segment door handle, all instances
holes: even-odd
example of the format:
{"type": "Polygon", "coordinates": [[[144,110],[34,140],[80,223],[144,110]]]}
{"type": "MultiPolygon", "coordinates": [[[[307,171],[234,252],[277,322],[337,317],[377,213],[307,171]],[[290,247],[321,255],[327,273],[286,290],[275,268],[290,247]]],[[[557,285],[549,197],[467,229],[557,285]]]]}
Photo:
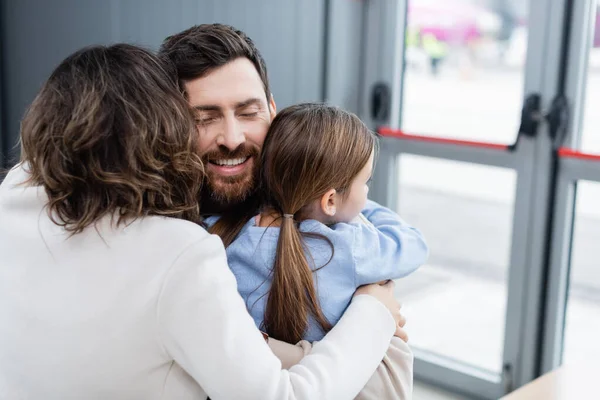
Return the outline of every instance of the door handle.
{"type": "Polygon", "coordinates": [[[541,112],[541,96],[537,93],[532,93],[527,96],[524,101],[521,113],[521,119],[518,133],[515,142],[508,147],[512,151],[516,150],[518,144],[521,136],[533,137],[537,134],[539,123],[543,121],[544,117],[541,112]]]}
{"type": "Polygon", "coordinates": [[[371,97],[371,118],[375,121],[380,122],[386,122],[389,117],[391,105],[391,91],[388,84],[383,82],[379,82],[374,85],[372,90],[371,97]]]}

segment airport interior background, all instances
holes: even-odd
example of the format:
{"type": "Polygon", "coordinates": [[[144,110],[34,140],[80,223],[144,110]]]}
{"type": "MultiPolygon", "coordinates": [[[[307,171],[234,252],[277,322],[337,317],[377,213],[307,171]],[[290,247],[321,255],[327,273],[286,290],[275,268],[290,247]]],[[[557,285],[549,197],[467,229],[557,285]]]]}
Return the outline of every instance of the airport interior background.
{"type": "Polygon", "coordinates": [[[41,0],[1,0],[0,15],[0,166],[8,168],[18,160],[19,119],[53,68],[70,53],[86,45],[131,42],[156,50],[165,37],[195,24],[221,22],[238,27],[252,37],[266,59],[273,93],[279,108],[303,101],[325,101],[355,112],[381,136],[379,157],[370,197],[392,208],[426,235],[431,251],[429,262],[412,275],[397,282],[396,289],[408,321],[407,327],[415,357],[415,399],[497,399],[561,365],[575,365],[600,359],[600,247],[593,242],[600,237],[600,135],[600,29],[600,12],[594,0],[41,0]]]}

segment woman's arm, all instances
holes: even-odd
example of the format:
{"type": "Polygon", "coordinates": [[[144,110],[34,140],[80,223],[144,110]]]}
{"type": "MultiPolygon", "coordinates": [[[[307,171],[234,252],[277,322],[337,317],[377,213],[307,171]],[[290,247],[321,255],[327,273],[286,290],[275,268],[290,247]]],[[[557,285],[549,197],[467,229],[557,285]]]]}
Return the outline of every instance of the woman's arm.
{"type": "Polygon", "coordinates": [[[213,235],[192,245],[178,257],[168,273],[157,306],[158,335],[167,357],[174,360],[192,376],[213,400],[226,399],[351,399],[355,397],[375,370],[383,357],[396,328],[395,319],[381,302],[369,295],[356,296],[342,318],[323,340],[315,345],[309,355],[288,371],[282,370],[280,361],[274,356],[256,327],[237,291],[235,278],[228,268],[222,243],[213,235]]]}
{"type": "Polygon", "coordinates": [[[385,356],[365,386],[358,395],[355,400],[372,400],[387,399],[408,400],[412,399],[413,381],[413,355],[407,343],[397,338],[393,338],[389,348],[385,356]]]}
{"type": "MultiPolygon", "coordinates": [[[[300,362],[312,349],[312,344],[305,340],[303,340],[294,345],[289,343],[271,338],[269,338],[267,343],[275,356],[281,361],[283,369],[289,369],[300,362]]],[[[408,335],[404,328],[407,319],[402,315],[400,315],[397,329],[392,342],[400,340],[406,343],[408,340],[408,335]]]]}
{"type": "Polygon", "coordinates": [[[295,345],[271,338],[269,338],[267,344],[268,342],[269,347],[273,353],[281,362],[283,369],[288,369],[297,364],[311,351],[312,347],[310,343],[304,340],[295,345]]]}
{"type": "MultiPolygon", "coordinates": [[[[387,399],[408,400],[412,398],[413,378],[413,354],[406,342],[394,336],[386,354],[374,373],[356,398],[356,400],[372,400],[387,399]]],[[[309,354],[312,348],[311,344],[306,341],[301,341],[298,345],[293,345],[280,341],[269,339],[269,346],[276,356],[282,360],[283,367],[288,369],[299,362],[304,356],[309,354]]]]}

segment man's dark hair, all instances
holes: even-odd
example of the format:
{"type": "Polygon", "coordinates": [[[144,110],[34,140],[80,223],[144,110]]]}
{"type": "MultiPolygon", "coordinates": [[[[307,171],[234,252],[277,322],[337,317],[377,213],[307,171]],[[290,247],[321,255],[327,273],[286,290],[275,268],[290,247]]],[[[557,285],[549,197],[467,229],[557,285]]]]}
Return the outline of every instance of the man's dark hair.
{"type": "Polygon", "coordinates": [[[216,24],[205,24],[194,26],[184,31],[166,38],[159,50],[159,56],[173,64],[177,70],[180,87],[184,90],[183,82],[205,76],[213,70],[240,58],[246,58],[253,63],[262,81],[267,101],[269,101],[271,94],[265,61],[252,40],[243,32],[228,25],[216,24]]]}

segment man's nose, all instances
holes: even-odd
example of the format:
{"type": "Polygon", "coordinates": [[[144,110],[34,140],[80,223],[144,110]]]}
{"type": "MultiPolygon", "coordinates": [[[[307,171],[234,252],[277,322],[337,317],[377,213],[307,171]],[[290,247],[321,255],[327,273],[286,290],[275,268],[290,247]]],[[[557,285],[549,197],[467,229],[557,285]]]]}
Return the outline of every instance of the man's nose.
{"type": "Polygon", "coordinates": [[[217,142],[218,145],[223,146],[227,148],[231,151],[233,151],[239,147],[240,145],[244,143],[246,139],[242,127],[235,118],[225,118],[222,134],[218,137],[217,142]]]}

